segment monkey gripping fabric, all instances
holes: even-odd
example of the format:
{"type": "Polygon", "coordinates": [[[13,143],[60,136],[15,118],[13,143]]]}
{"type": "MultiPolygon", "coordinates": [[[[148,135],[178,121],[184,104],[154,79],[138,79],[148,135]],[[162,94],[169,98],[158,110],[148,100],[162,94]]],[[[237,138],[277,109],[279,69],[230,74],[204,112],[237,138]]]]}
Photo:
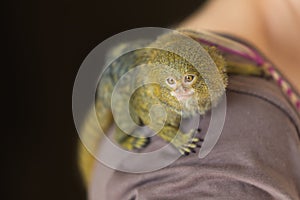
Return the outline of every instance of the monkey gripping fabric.
{"type": "MultiPolygon", "coordinates": [[[[98,162],[96,163],[93,174],[93,178],[89,190],[89,198],[94,200],[98,199],[119,200],[131,200],[136,199],[140,200],[161,199],[165,200],[216,199],[300,199],[300,147],[299,136],[300,124],[298,100],[298,96],[291,86],[280,74],[272,64],[251,48],[235,40],[217,36],[222,42],[218,43],[211,34],[200,34],[188,32],[201,42],[209,43],[214,39],[215,44],[219,44],[219,48],[224,51],[227,57],[234,57],[237,62],[245,63],[245,60],[250,60],[260,66],[266,67],[267,71],[272,78],[236,75],[230,75],[228,79],[227,96],[227,109],[225,125],[220,138],[211,152],[204,159],[199,159],[197,154],[182,157],[169,166],[160,170],[148,173],[138,174],[126,173],[110,169],[98,162]]],[[[154,136],[151,144],[141,151],[150,151],[159,145],[163,145],[164,141],[154,136]]],[[[204,137],[210,120],[209,112],[199,124],[204,137]]]]}

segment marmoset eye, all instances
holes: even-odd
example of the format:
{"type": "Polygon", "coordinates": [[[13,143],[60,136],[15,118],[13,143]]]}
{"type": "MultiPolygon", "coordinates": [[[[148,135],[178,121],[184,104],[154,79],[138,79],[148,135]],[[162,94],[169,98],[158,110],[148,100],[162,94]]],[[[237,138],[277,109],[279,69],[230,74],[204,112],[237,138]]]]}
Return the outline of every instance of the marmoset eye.
{"type": "Polygon", "coordinates": [[[192,82],[195,76],[193,75],[186,75],[184,78],[184,82],[192,82]]]}
{"type": "Polygon", "coordinates": [[[174,85],[176,82],[174,78],[169,77],[169,78],[166,79],[166,82],[170,85],[174,85]]]}

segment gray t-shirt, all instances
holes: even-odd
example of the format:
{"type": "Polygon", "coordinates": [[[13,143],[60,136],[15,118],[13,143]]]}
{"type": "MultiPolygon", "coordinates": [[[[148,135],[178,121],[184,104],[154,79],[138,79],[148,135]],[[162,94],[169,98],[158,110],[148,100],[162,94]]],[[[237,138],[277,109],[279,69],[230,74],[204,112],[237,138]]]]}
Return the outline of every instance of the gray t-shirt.
{"type": "MultiPolygon", "coordinates": [[[[96,200],[161,200],[222,199],[241,199],[245,200],[256,199],[278,199],[282,200],[289,199],[300,199],[300,144],[299,139],[300,121],[299,116],[282,93],[280,89],[273,81],[257,77],[237,76],[230,76],[227,92],[227,110],[224,128],[218,141],[211,152],[204,159],[199,159],[197,153],[182,157],[169,166],[157,171],[139,174],[126,173],[110,169],[99,162],[95,166],[92,182],[89,188],[89,199],[96,200]]],[[[199,122],[204,135],[209,123],[209,115],[199,122]]],[[[154,137],[151,143],[144,151],[156,145],[166,143],[162,139],[154,137]]]]}

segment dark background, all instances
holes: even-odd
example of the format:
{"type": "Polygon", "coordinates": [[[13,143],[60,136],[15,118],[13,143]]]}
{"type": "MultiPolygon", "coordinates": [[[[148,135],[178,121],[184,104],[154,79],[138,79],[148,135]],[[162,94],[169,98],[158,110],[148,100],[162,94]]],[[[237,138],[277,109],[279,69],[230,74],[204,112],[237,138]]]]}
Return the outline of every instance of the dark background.
{"type": "Polygon", "coordinates": [[[4,27],[2,31],[6,34],[4,41],[6,45],[4,57],[8,64],[2,63],[4,69],[10,69],[16,75],[14,80],[3,69],[2,77],[9,79],[4,86],[9,86],[8,91],[4,97],[9,102],[3,106],[8,108],[8,124],[12,123],[2,135],[2,145],[7,153],[3,155],[4,177],[4,194],[8,195],[9,199],[43,200],[52,199],[86,199],[86,192],[82,184],[76,164],[76,146],[78,139],[72,116],[72,89],[76,74],[82,61],[91,50],[101,42],[107,38],[122,31],[134,28],[151,26],[158,27],[166,27],[175,24],[191,13],[202,4],[203,0],[192,0],[184,1],[180,0],[124,1],[99,1],[94,0],[86,1],[64,0],[56,4],[45,1],[10,1],[8,5],[3,7],[6,14],[4,27]]]}

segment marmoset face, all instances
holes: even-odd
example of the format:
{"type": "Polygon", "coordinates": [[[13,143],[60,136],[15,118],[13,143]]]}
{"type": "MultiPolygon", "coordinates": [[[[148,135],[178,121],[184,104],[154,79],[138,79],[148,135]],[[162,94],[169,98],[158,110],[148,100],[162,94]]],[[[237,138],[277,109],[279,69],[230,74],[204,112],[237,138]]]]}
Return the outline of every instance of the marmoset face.
{"type": "Polygon", "coordinates": [[[168,106],[171,109],[178,113],[181,113],[185,116],[194,114],[199,112],[199,105],[205,100],[206,102],[209,97],[208,90],[204,81],[197,70],[193,67],[188,67],[187,65],[181,66],[176,69],[168,67],[163,68],[159,69],[160,73],[158,73],[160,86],[160,94],[159,99],[163,104],[168,106]]]}
{"type": "Polygon", "coordinates": [[[170,88],[171,91],[170,94],[182,102],[189,99],[189,98],[193,98],[192,97],[195,92],[195,89],[192,87],[195,83],[197,79],[197,75],[195,74],[184,74],[184,75],[179,78],[181,79],[176,79],[175,77],[171,76],[170,75],[167,79],[166,77],[166,83],[170,88]]]}

